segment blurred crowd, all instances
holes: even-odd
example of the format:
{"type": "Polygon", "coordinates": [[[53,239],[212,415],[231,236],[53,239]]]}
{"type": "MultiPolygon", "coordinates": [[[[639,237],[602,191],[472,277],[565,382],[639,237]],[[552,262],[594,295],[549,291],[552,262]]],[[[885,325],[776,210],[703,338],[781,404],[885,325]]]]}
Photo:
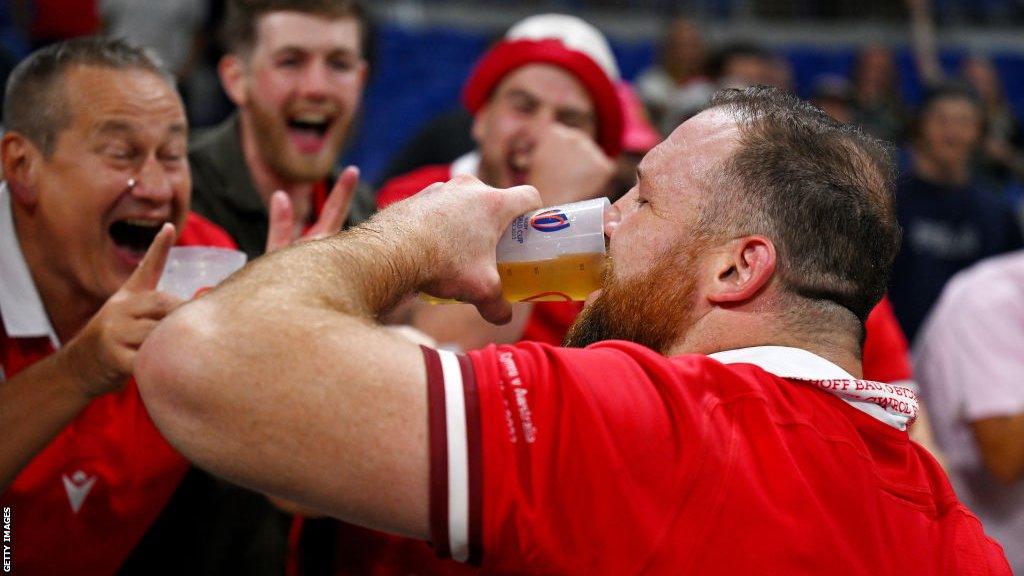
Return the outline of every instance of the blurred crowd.
{"type": "MultiPolygon", "coordinates": [[[[200,214],[184,225],[203,232],[191,242],[235,246],[251,257],[367,220],[375,210],[460,174],[471,174],[499,188],[528,182],[539,189],[546,206],[602,195],[614,202],[634,186],[639,160],[682,123],[700,112],[719,89],[766,85],[801,94],[841,124],[854,125],[891,144],[899,169],[894,179],[902,244],[891,273],[887,297],[868,321],[868,342],[887,358],[878,362],[907,368],[886,372],[886,381],[914,381],[920,388],[933,428],[917,437],[943,460],[962,499],[980,515],[1018,569],[1024,569],[1024,308],[1021,303],[1024,237],[1024,130],[991,57],[968,54],[951,74],[938,60],[934,8],[928,0],[906,0],[907,30],[917,75],[925,85],[920,102],[905,102],[893,45],[862,45],[848,74],[824,74],[799,87],[785,54],[746,40],[710,44],[700,21],[683,15],[666,21],[655,60],[629,83],[622,77],[603,38],[593,53],[614,90],[588,85],[581,97],[548,76],[515,76],[501,59],[484,62],[495,69],[488,85],[477,67],[462,96],[465,106],[438,116],[417,132],[393,135],[408,144],[391,159],[379,186],[357,180],[358,170],[339,166],[344,144],[375,127],[357,122],[364,88],[374,73],[372,26],[361,9],[340,13],[351,41],[320,59],[293,46],[294,38],[331,43],[338,30],[310,27],[305,14],[274,22],[276,36],[224,25],[229,3],[222,0],[7,1],[0,25],[0,68],[5,78],[27,54],[72,38],[106,35],[151,48],[172,75],[193,133],[169,152],[192,175],[165,191],[154,191],[146,165],[126,185],[129,194],[165,194],[200,214]],[[514,138],[502,113],[514,118],[545,114],[543,133],[526,145],[514,138]],[[493,84],[507,75],[524,88],[492,96],[493,84]],[[553,105],[532,93],[544,95],[570,93],[553,105]],[[342,202],[336,190],[348,187],[353,198],[342,202]],[[607,132],[613,116],[622,130],[607,132]],[[593,108],[594,119],[578,111],[593,108]]],[[[167,534],[203,517],[210,527],[188,542],[196,550],[217,549],[200,560],[206,572],[245,565],[244,573],[281,573],[285,568],[313,573],[369,573],[359,554],[432,566],[430,549],[327,520],[308,519],[288,502],[269,502],[174,461],[178,482],[162,487],[161,502],[145,519],[167,534]]],[[[412,304],[396,311],[391,322],[413,328],[412,337],[458,349],[523,340],[560,342],[579,309],[577,304],[527,307],[509,326],[494,328],[472,310],[412,304]]],[[[99,562],[99,573],[109,568],[146,573],[173,556],[174,547],[152,531],[140,531],[112,567],[99,562]]],[[[95,306],[43,333],[56,348],[78,338],[109,296],[125,289],[108,281],[83,289],[95,306]]],[[[120,246],[134,247],[135,264],[160,231],[129,210],[109,231],[120,246]]],[[[13,144],[4,147],[4,170],[25,170],[8,176],[30,179],[13,144]]],[[[16,487],[22,503],[32,501],[31,478],[18,485],[5,470],[0,488],[16,487]]],[[[83,78],[82,94],[112,90],[116,81],[83,78]]],[[[9,185],[11,201],[31,206],[23,185],[9,185]]],[[[113,382],[95,394],[121,393],[113,382]]],[[[435,573],[462,572],[445,563],[435,573]]],[[[16,370],[0,363],[9,380],[16,370]]]]}

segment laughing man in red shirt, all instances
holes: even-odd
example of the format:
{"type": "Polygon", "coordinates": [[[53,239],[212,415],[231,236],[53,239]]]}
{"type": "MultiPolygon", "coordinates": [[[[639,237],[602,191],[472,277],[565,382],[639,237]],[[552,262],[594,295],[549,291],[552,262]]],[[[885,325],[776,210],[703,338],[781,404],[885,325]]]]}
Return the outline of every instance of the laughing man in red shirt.
{"type": "Polygon", "coordinates": [[[11,508],[13,517],[12,566],[16,574],[109,574],[118,569],[160,512],[188,468],[188,463],[165,442],[150,421],[130,375],[138,347],[152,329],[181,300],[155,290],[169,249],[178,230],[178,244],[234,246],[225,232],[189,211],[189,173],[186,157],[187,122],[172,78],[142,50],[114,40],[88,38],[51,46],[32,54],[11,74],[6,99],[2,153],[6,181],[0,188],[0,425],[0,505],[11,508]]]}
{"type": "Polygon", "coordinates": [[[883,145],[775,88],[721,91],[708,109],[685,123],[641,161],[638,184],[618,202],[606,224],[612,265],[602,292],[594,294],[569,334],[573,349],[526,342],[458,354],[413,346],[383,331],[373,320],[415,289],[440,297],[467,296],[489,321],[509,321],[511,306],[503,300],[493,258],[497,237],[514,216],[542,205],[531,185],[497,190],[469,177],[457,177],[383,211],[361,228],[257,261],[234,281],[179,310],[154,331],[139,355],[139,386],[158,426],[187,457],[227,478],[319,508],[339,518],[432,541],[439,552],[499,573],[590,574],[1010,574],[1003,552],[957,499],[937,461],[906,435],[917,409],[912,389],[862,380],[861,349],[865,318],[882,296],[899,235],[893,209],[891,156],[883,145]]]}

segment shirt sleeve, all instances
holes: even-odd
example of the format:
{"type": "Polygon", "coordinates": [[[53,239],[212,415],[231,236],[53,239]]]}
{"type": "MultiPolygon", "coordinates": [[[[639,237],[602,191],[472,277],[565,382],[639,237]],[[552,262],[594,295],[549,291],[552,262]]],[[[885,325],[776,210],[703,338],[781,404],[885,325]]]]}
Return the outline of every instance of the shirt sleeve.
{"type": "Polygon", "coordinates": [[[714,404],[701,391],[699,361],[673,362],[639,347],[597,346],[582,350],[560,348],[534,343],[494,347],[464,355],[425,349],[430,398],[431,492],[431,537],[440,555],[477,564],[498,572],[584,573],[596,571],[637,572],[651,553],[667,530],[674,512],[665,495],[681,495],[702,460],[707,416],[714,404]],[[679,385],[680,380],[693,380],[693,386],[679,385]]]}
{"type": "Polygon", "coordinates": [[[1024,337],[1024,305],[1020,301],[1020,291],[1010,282],[999,282],[987,275],[957,283],[954,278],[925,328],[915,354],[918,379],[941,401],[955,403],[960,418],[969,422],[987,418],[1016,415],[1024,412],[1024,356],[1020,352],[1024,337]]]}

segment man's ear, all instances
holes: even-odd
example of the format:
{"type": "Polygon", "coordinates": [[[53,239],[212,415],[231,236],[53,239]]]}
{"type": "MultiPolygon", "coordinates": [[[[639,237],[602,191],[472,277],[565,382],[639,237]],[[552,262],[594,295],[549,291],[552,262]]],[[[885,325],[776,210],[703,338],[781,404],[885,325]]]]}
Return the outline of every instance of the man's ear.
{"type": "Polygon", "coordinates": [[[6,181],[13,199],[20,204],[31,207],[38,203],[37,181],[43,159],[42,152],[24,135],[15,131],[10,131],[5,133],[0,141],[0,158],[2,158],[3,176],[6,181]]]}
{"type": "Polygon", "coordinates": [[[489,102],[483,105],[474,115],[471,130],[471,135],[474,141],[479,146],[484,142],[486,129],[485,125],[487,121],[487,117],[490,104],[489,102]]]}
{"type": "Polygon", "coordinates": [[[746,236],[730,242],[722,252],[714,255],[713,263],[715,275],[707,292],[707,296],[710,301],[717,304],[732,303],[742,303],[750,300],[764,287],[770,282],[776,269],[777,257],[773,242],[762,236],[746,236]]]}
{"type": "Polygon", "coordinates": [[[248,79],[245,61],[239,56],[232,53],[223,55],[218,64],[218,73],[223,87],[230,100],[238,107],[244,106],[246,102],[248,79]]]}

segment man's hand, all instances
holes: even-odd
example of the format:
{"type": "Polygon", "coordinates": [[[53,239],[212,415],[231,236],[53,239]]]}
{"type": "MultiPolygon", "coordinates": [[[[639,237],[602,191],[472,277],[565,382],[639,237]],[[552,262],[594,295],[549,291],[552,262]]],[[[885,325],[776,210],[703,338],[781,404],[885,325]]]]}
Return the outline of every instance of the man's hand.
{"type": "Polygon", "coordinates": [[[467,175],[436,186],[389,207],[356,228],[258,258],[233,278],[163,321],[142,347],[136,369],[139,390],[154,421],[171,444],[194,463],[239,484],[307,508],[377,529],[429,539],[430,466],[428,391],[424,358],[420,347],[376,324],[379,315],[416,290],[475,303],[484,317],[497,322],[508,320],[512,308],[503,298],[495,263],[495,245],[514,216],[541,206],[539,195],[531,185],[496,190],[467,175]]]}
{"type": "Polygon", "coordinates": [[[132,374],[138,349],[159,322],[181,304],[182,300],[172,295],[155,291],[170,249],[175,239],[174,225],[165,224],[152,243],[140,264],[120,289],[108,300],[79,333],[58,353],[81,390],[87,397],[94,397],[121,389],[132,374]]]}
{"type": "Polygon", "coordinates": [[[614,164],[588,135],[579,130],[560,125],[554,125],[541,136],[532,151],[526,182],[539,189],[544,206],[563,204],[595,198],[606,194],[614,171],[614,164]]]}
{"type": "Polygon", "coordinates": [[[506,189],[499,189],[488,186],[471,176],[459,176],[447,182],[435,184],[410,198],[383,211],[362,227],[382,237],[392,236],[395,242],[409,244],[403,249],[404,257],[414,259],[411,264],[420,270],[416,285],[420,290],[441,298],[456,299],[476,305],[482,316],[489,321],[501,324],[509,321],[512,312],[511,305],[503,297],[496,263],[495,248],[502,233],[516,216],[541,206],[539,194],[533,186],[518,186],[506,189]]]}
{"type": "Polygon", "coordinates": [[[304,234],[300,238],[301,226],[294,223],[294,210],[290,199],[287,194],[281,191],[275,192],[271,197],[269,215],[269,227],[266,248],[267,253],[289,246],[297,241],[306,241],[326,237],[339,231],[347,218],[359,179],[359,168],[350,165],[340,175],[326,201],[317,222],[304,234]]]}

